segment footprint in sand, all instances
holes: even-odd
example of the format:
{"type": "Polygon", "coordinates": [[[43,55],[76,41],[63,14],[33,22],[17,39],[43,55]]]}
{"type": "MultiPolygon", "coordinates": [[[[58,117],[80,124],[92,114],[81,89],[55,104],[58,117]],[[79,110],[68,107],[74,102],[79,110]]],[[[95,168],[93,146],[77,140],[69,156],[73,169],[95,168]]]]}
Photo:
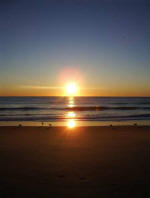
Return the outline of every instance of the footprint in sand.
{"type": "Polygon", "coordinates": [[[87,181],[87,178],[83,176],[81,176],[80,179],[82,181],[87,181]]]}
{"type": "Polygon", "coordinates": [[[61,179],[64,178],[64,175],[62,174],[58,175],[57,177],[61,179]]]}

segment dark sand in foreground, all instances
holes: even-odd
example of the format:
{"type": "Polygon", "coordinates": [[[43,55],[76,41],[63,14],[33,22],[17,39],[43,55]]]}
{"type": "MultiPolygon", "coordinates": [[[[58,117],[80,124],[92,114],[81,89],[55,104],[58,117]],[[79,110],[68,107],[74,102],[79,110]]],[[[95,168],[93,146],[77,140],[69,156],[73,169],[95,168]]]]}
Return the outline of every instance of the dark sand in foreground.
{"type": "Polygon", "coordinates": [[[50,128],[42,127],[0,127],[0,198],[11,197],[23,198],[26,197],[56,198],[85,197],[99,197],[103,198],[116,197],[122,198],[150,197],[150,127],[142,126],[137,126],[131,127],[125,126],[119,127],[81,127],[72,129],[68,129],[64,127],[54,127],[50,128]]]}

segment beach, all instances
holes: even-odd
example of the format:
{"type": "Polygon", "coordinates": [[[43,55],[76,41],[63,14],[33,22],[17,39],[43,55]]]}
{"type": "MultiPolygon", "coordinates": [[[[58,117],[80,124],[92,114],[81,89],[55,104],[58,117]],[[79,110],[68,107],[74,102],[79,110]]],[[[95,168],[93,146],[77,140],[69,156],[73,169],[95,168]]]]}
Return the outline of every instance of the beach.
{"type": "Polygon", "coordinates": [[[0,126],[0,197],[4,198],[5,197],[50,197],[54,198],[71,197],[100,197],[104,198],[115,197],[150,197],[150,193],[149,189],[150,179],[150,126],[100,126],[76,127],[72,129],[65,127],[19,126],[0,126]]]}

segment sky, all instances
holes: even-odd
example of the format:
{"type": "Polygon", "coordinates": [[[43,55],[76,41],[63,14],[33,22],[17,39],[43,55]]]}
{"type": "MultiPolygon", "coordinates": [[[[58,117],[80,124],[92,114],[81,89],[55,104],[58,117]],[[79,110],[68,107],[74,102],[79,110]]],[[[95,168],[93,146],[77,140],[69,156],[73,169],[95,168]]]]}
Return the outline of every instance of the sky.
{"type": "Polygon", "coordinates": [[[150,96],[150,37],[150,0],[54,0],[0,0],[0,96],[58,96],[64,94],[64,86],[69,82],[75,82],[79,88],[78,95],[89,96],[150,96]]]}

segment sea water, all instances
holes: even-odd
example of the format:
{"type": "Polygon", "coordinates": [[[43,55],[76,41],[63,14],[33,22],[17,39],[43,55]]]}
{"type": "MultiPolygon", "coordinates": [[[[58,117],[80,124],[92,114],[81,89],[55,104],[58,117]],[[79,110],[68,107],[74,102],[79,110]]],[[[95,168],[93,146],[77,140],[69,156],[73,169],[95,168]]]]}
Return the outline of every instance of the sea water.
{"type": "Polygon", "coordinates": [[[45,123],[53,123],[57,125],[63,125],[69,121],[67,120],[73,120],[77,122],[81,125],[96,125],[100,125],[106,123],[124,123],[124,124],[133,122],[134,123],[150,123],[150,97],[0,97],[0,124],[5,123],[18,123],[22,122],[35,124],[44,122],[45,123]]]}

